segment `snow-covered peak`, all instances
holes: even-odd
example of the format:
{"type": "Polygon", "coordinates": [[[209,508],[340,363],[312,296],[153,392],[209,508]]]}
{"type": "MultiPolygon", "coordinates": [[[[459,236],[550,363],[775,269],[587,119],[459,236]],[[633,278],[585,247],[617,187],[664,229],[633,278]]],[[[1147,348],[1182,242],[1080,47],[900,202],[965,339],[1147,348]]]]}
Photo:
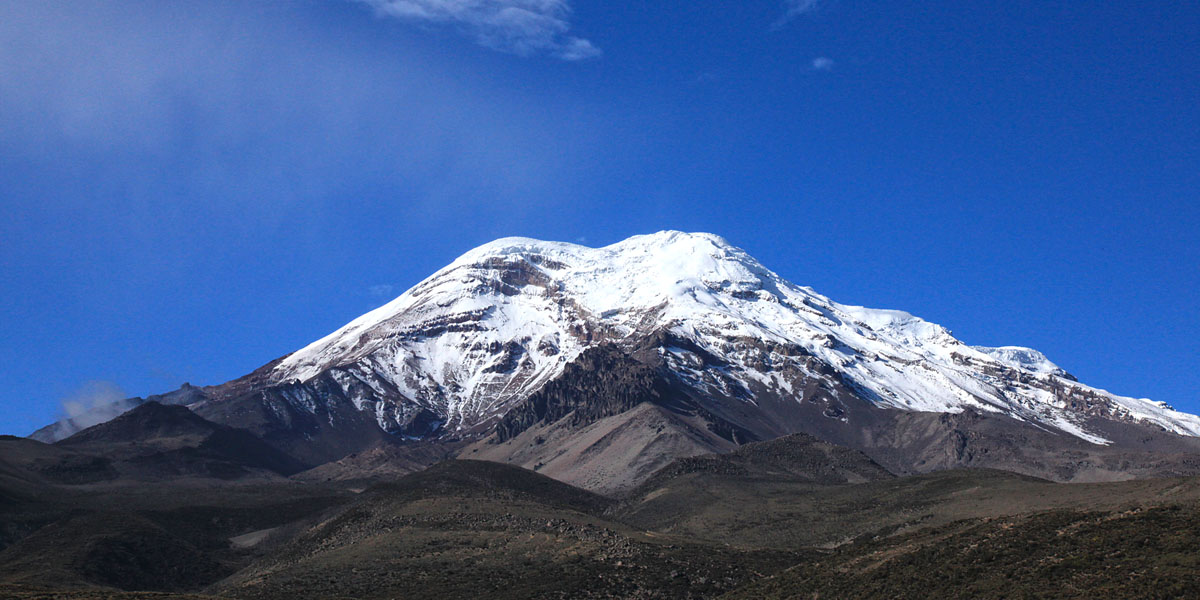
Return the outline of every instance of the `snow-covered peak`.
{"type": "Polygon", "coordinates": [[[488,257],[532,256],[539,255],[549,257],[582,257],[586,255],[596,256],[606,255],[610,257],[655,254],[660,256],[698,251],[708,253],[720,251],[741,253],[746,260],[754,261],[719,235],[705,233],[692,233],[670,230],[634,236],[607,246],[596,248],[574,243],[547,241],[524,237],[505,237],[486,243],[466,252],[448,266],[452,269],[455,265],[475,263],[488,257]]]}
{"type": "Polygon", "coordinates": [[[864,397],[882,407],[935,412],[987,411],[1045,424],[1100,444],[1106,440],[1088,430],[1090,415],[1074,411],[1083,393],[1104,398],[1118,417],[1147,421],[1185,435],[1200,435],[1200,417],[1172,411],[1156,403],[1120,397],[1079,385],[1040,353],[1023,347],[982,348],[964,345],[945,328],[902,311],[844,305],[782,279],[745,252],[713,234],[664,231],[597,248],[525,238],[504,238],[476,247],[392,301],[280,361],[271,374],[277,381],[307,380],[332,370],[349,385],[352,379],[374,390],[377,397],[400,395],[406,403],[395,411],[418,407],[445,416],[449,430],[471,429],[495,419],[552,379],[583,350],[604,342],[634,347],[641,341],[663,333],[673,341],[660,348],[666,366],[699,392],[751,403],[763,392],[789,397],[805,386],[803,379],[823,378],[821,364],[834,369],[864,397]]]}
{"type": "MultiPolygon", "coordinates": [[[[671,285],[690,282],[758,282],[764,276],[773,276],[770,272],[742,250],[713,234],[664,231],[657,233],[637,236],[600,248],[560,242],[550,242],[520,237],[502,238],[478,247],[462,255],[441,272],[452,271],[467,266],[493,263],[497,260],[526,260],[550,272],[566,271],[575,281],[585,274],[584,281],[577,281],[579,290],[586,293],[590,282],[601,282],[606,274],[619,272],[625,275],[635,275],[639,287],[654,282],[665,282],[671,285]]],[[[631,281],[620,287],[633,287],[631,281]]]]}
{"type": "Polygon", "coordinates": [[[523,237],[505,237],[486,243],[466,252],[450,264],[447,269],[453,268],[459,265],[475,263],[489,257],[530,256],[535,255],[551,256],[560,255],[575,255],[590,248],[577,244],[562,242],[552,242],[523,237]]]}
{"type": "Polygon", "coordinates": [[[508,342],[506,336],[572,338],[570,319],[581,319],[587,329],[628,333],[638,325],[630,323],[650,309],[665,309],[681,320],[715,308],[731,308],[716,296],[720,292],[755,293],[779,279],[743,251],[712,234],[666,231],[632,238],[600,248],[517,237],[502,238],[469,251],[399,297],[286,358],[275,371],[281,377],[305,380],[328,368],[360,359],[398,334],[455,315],[485,315],[489,330],[494,327],[495,341],[508,342]]]}

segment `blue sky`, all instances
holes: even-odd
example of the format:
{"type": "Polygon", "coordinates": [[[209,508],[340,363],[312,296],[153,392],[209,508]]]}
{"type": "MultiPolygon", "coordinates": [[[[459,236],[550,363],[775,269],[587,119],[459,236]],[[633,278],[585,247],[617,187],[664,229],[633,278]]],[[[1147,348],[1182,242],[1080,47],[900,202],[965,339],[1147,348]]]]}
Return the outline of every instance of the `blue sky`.
{"type": "Polygon", "coordinates": [[[1089,384],[1199,412],[1200,285],[1200,5],[1190,2],[863,2],[852,0],[643,3],[625,5],[587,0],[332,0],[237,2],[0,2],[0,432],[25,434],[59,416],[65,403],[223,382],[304,345],[406,289],[472,246],[512,234],[598,245],[665,228],[721,234],[787,278],[845,303],[903,309],[944,325],[969,344],[1034,346],[1089,384]]]}

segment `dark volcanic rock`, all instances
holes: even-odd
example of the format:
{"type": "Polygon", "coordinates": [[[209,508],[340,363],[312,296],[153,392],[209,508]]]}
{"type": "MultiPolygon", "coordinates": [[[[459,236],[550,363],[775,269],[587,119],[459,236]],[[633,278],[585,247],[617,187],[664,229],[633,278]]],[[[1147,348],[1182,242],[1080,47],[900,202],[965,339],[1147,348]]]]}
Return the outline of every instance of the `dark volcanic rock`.
{"type": "Polygon", "coordinates": [[[289,475],[303,470],[305,465],[265,443],[247,431],[212,423],[182,406],[171,406],[148,402],[106,423],[91,427],[57,443],[57,447],[73,450],[131,467],[130,476],[147,477],[194,475],[229,479],[248,474],[248,469],[257,469],[284,475],[289,475]]]}
{"type": "Polygon", "coordinates": [[[655,370],[629,357],[614,346],[603,346],[587,350],[565,368],[563,374],[545,386],[520,405],[508,412],[495,428],[499,441],[506,441],[537,423],[553,423],[570,415],[572,426],[582,426],[604,417],[622,413],[644,402],[665,403],[672,393],[655,370]]]}

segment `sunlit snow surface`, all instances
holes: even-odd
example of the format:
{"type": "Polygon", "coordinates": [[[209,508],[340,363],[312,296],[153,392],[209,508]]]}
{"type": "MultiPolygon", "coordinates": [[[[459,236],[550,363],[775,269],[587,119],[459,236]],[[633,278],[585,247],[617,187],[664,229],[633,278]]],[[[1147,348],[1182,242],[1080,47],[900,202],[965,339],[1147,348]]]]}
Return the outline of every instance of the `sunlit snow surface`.
{"type": "Polygon", "coordinates": [[[665,348],[664,357],[675,371],[714,392],[734,397],[756,384],[789,395],[792,385],[773,368],[759,369],[747,364],[789,365],[800,372],[806,369],[798,358],[762,352],[760,341],[801,348],[839,371],[877,405],[905,410],[959,412],[967,408],[1001,413],[1055,427],[1097,444],[1108,441],[1085,429],[1083,418],[1049,390],[1056,388],[1103,394],[1125,418],[1148,421],[1183,435],[1200,435],[1200,417],[1175,411],[1161,403],[1117,396],[1076,383],[1038,351],[1016,347],[987,348],[964,345],[946,329],[903,312],[838,304],[806,287],[792,285],[716,235],[661,231],[600,248],[522,238],[503,238],[472,250],[399,297],[284,359],[273,372],[276,380],[307,380],[334,366],[372,386],[390,385],[416,404],[444,410],[451,428],[465,428],[497,416],[553,378],[586,347],[606,341],[621,343],[664,329],[723,359],[719,374],[683,348],[665,348]],[[1028,374],[1020,380],[995,375],[1003,370],[1028,374]]]}

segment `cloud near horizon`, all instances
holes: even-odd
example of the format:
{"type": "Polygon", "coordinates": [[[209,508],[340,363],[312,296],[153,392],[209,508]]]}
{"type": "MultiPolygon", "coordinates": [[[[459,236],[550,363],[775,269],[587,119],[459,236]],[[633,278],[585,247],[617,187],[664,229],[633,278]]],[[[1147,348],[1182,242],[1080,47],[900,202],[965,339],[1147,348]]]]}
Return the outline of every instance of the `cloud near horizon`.
{"type": "Polygon", "coordinates": [[[379,15],[412,22],[450,25],[459,29],[485,47],[522,56],[529,56],[544,53],[566,61],[574,61],[598,57],[602,51],[587,39],[569,35],[571,9],[566,0],[356,0],[373,8],[379,15]]]}
{"type": "Polygon", "coordinates": [[[89,427],[112,420],[136,406],[140,400],[130,399],[127,393],[115,382],[100,380],[87,381],[61,401],[61,419],[57,422],[60,426],[55,438],[62,439],[89,427]]]}

